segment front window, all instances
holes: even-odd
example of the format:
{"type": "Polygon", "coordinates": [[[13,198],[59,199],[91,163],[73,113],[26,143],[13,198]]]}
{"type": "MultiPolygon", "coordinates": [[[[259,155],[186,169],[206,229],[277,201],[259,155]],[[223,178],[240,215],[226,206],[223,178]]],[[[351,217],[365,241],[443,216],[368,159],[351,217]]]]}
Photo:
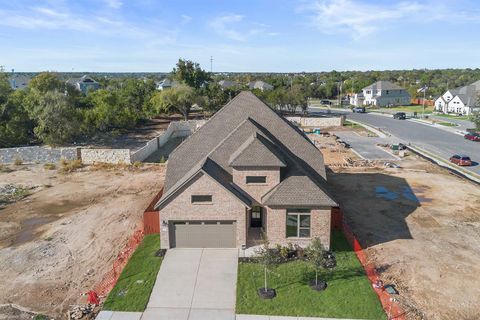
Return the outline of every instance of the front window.
{"type": "Polygon", "coordinates": [[[212,195],[192,195],[191,198],[191,202],[192,204],[201,203],[211,203],[212,201],[212,195]]]}
{"type": "Polygon", "coordinates": [[[266,183],[266,176],[247,176],[246,179],[246,183],[249,184],[262,184],[266,183]]]}
{"type": "Polygon", "coordinates": [[[309,209],[287,209],[286,233],[287,238],[291,237],[306,238],[310,238],[311,217],[309,209]]]}

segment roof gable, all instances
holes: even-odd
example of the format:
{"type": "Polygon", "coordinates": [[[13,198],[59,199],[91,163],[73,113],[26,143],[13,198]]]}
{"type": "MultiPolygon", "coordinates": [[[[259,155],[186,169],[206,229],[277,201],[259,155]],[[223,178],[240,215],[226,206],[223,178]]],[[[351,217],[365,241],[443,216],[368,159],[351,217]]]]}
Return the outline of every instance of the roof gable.
{"type": "Polygon", "coordinates": [[[251,166],[276,167],[285,167],[286,165],[282,156],[277,152],[275,152],[274,146],[270,145],[270,142],[260,134],[256,133],[250,137],[230,158],[229,164],[233,167],[251,166]]]}
{"type": "Polygon", "coordinates": [[[396,84],[389,81],[378,81],[362,89],[363,90],[403,90],[405,89],[396,84]]]}

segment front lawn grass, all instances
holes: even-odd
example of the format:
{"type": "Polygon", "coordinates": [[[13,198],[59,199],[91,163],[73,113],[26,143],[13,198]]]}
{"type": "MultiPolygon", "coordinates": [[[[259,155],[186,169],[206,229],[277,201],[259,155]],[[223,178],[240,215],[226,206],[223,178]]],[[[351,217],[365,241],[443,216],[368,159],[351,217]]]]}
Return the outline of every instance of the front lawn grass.
{"type": "Polygon", "coordinates": [[[121,274],[117,283],[108,296],[103,306],[103,310],[122,311],[135,311],[140,312],[145,310],[147,304],[152,290],[161,264],[162,258],[155,256],[160,247],[160,242],[158,234],[145,235],[143,240],[131,257],[121,274]]]}
{"type": "Polygon", "coordinates": [[[276,289],[278,296],[271,300],[263,300],[258,297],[257,289],[263,287],[263,269],[261,265],[254,263],[239,263],[238,272],[236,314],[245,314],[275,315],[292,316],[371,319],[387,319],[380,302],[354,253],[341,232],[332,232],[332,248],[337,258],[337,267],[331,271],[323,271],[319,278],[326,279],[328,286],[325,291],[318,292],[313,290],[308,286],[308,282],[314,278],[315,274],[305,261],[295,261],[282,264],[273,272],[268,275],[269,287],[276,289]]]}
{"type": "Polygon", "coordinates": [[[449,122],[438,122],[438,124],[444,126],[453,127],[457,126],[457,124],[449,122]]]}

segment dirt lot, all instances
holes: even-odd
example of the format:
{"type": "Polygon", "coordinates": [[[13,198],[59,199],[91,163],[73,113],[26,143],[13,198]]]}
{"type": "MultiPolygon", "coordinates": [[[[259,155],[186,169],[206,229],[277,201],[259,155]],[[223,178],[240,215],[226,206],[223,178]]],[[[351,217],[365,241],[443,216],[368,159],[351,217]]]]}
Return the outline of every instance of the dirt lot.
{"type": "MultiPolygon", "coordinates": [[[[347,221],[376,265],[385,284],[393,283],[400,292],[399,300],[405,307],[409,319],[480,319],[480,187],[457,177],[442,169],[413,155],[397,162],[402,168],[397,169],[385,168],[381,165],[374,167],[357,167],[335,164],[346,162],[340,155],[347,157],[351,155],[349,151],[333,152],[327,148],[324,152],[326,163],[332,164],[329,180],[335,195],[343,208],[347,221]]],[[[332,138],[320,138],[328,142],[332,138]]]]}
{"type": "MultiPolygon", "coordinates": [[[[100,281],[105,273],[111,269],[113,259],[124,245],[126,240],[140,224],[143,211],[162,186],[164,178],[164,165],[146,165],[140,168],[116,168],[92,170],[92,167],[83,168],[79,171],[63,175],[54,170],[48,170],[39,165],[28,166],[13,167],[15,171],[7,173],[0,173],[0,185],[13,184],[24,186],[33,193],[22,200],[6,205],[0,212],[0,262],[0,304],[12,303],[32,311],[59,317],[72,303],[85,303],[85,297],[80,296],[100,281]]],[[[1,312],[13,313],[6,308],[0,308],[0,319],[6,315],[1,312]]],[[[11,319],[18,319],[12,315],[11,319]]]]}

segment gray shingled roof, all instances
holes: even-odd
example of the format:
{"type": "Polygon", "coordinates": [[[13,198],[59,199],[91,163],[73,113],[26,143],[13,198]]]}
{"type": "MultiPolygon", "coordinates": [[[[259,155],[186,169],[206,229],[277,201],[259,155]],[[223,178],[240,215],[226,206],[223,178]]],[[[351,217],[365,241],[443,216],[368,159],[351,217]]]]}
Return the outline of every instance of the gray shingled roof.
{"type": "Polygon", "coordinates": [[[312,207],[321,206],[337,206],[337,204],[326,191],[318,187],[318,185],[307,176],[290,176],[285,179],[262,198],[262,203],[269,206],[285,207],[288,206],[312,207]]]}
{"type": "MultiPolygon", "coordinates": [[[[280,158],[287,166],[282,172],[283,178],[294,174],[308,176],[320,190],[327,194],[326,175],[322,154],[301,131],[271,109],[252,93],[247,91],[239,94],[218,112],[204,125],[180,145],[169,157],[167,168],[164,193],[156,207],[159,207],[196,173],[202,168],[207,159],[217,165],[222,175],[217,176],[226,185],[230,184],[236,190],[232,182],[232,168],[230,164],[231,156],[236,153],[241,153],[240,149],[254,134],[265,146],[269,145],[269,151],[280,158]]],[[[209,170],[203,170],[209,175],[209,170]]],[[[300,184],[297,188],[303,188],[300,184]]]]}
{"type": "Polygon", "coordinates": [[[405,89],[396,84],[389,81],[378,81],[362,89],[363,90],[403,90],[405,89]]]}
{"type": "Polygon", "coordinates": [[[461,87],[450,90],[453,96],[458,96],[461,100],[466,106],[476,106],[479,104],[480,94],[480,80],[471,84],[461,87]]]}
{"type": "Polygon", "coordinates": [[[255,133],[234,153],[231,155],[229,163],[231,167],[247,167],[251,166],[270,167],[285,167],[286,165],[282,157],[274,148],[269,141],[259,134],[255,133]]]}

